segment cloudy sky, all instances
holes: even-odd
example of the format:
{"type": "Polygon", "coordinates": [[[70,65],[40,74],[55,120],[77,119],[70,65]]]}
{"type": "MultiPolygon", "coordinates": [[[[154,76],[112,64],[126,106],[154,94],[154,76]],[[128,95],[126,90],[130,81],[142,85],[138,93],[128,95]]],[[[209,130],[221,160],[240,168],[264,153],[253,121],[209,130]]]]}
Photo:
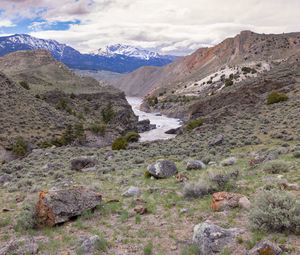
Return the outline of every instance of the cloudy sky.
{"type": "Polygon", "coordinates": [[[278,33],[300,31],[299,13],[300,9],[300,0],[171,0],[0,0],[0,35],[20,33],[27,33],[40,38],[51,39],[70,45],[83,52],[89,52],[110,44],[120,43],[133,45],[158,51],[165,54],[172,54],[181,55],[190,53],[199,47],[214,45],[229,36],[233,36],[243,30],[250,30],[262,33],[278,33]]]}

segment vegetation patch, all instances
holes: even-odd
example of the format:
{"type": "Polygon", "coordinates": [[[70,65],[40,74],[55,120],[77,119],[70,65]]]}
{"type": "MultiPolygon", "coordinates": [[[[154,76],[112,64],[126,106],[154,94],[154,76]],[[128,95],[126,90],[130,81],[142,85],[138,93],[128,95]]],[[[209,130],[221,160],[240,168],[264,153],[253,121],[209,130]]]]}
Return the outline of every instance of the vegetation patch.
{"type": "Polygon", "coordinates": [[[26,141],[21,137],[18,137],[15,142],[12,146],[12,151],[14,154],[15,155],[19,157],[22,157],[26,155],[28,151],[28,145],[26,141]]]}
{"type": "Polygon", "coordinates": [[[112,144],[112,150],[125,150],[127,148],[128,144],[127,140],[123,137],[118,137],[120,138],[115,139],[113,143],[112,144]]]}
{"type": "Polygon", "coordinates": [[[189,131],[190,131],[202,125],[203,125],[204,122],[202,118],[199,118],[191,120],[186,124],[186,130],[189,131]]]}
{"type": "Polygon", "coordinates": [[[281,102],[286,101],[288,100],[288,96],[286,94],[277,92],[275,91],[274,91],[270,93],[267,98],[267,103],[268,105],[277,103],[281,102]]]}

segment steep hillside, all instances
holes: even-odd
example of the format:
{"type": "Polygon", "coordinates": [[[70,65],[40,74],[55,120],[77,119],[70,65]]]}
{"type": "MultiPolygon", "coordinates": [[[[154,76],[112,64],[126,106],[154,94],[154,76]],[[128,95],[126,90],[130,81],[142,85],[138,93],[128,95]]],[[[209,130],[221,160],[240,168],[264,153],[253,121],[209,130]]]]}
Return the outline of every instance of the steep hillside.
{"type": "Polygon", "coordinates": [[[28,145],[28,149],[39,147],[59,146],[74,143],[83,145],[100,147],[109,144],[119,135],[136,128],[137,119],[127,101],[123,92],[99,82],[92,78],[78,76],[63,64],[55,60],[47,51],[38,50],[36,51],[21,51],[9,54],[0,59],[0,69],[9,79],[5,77],[1,88],[1,123],[1,146],[7,149],[13,149],[12,145],[16,142],[16,138],[20,136],[28,145]]]}
{"type": "MultiPolygon", "coordinates": [[[[186,95],[198,95],[202,93],[203,87],[210,86],[215,84],[219,88],[225,85],[225,81],[231,74],[235,75],[233,82],[238,82],[245,78],[241,69],[246,66],[252,68],[258,73],[266,71],[273,67],[276,63],[284,60],[300,51],[300,33],[278,34],[270,34],[270,35],[254,33],[250,31],[244,31],[233,38],[229,38],[214,47],[208,48],[201,48],[191,55],[177,60],[173,63],[162,68],[154,75],[147,75],[148,72],[143,69],[136,70],[133,74],[128,74],[128,77],[132,76],[136,77],[135,82],[132,86],[135,88],[140,85],[141,91],[145,92],[144,87],[148,87],[147,92],[151,90],[151,95],[167,94],[186,95]],[[144,86],[145,79],[147,81],[144,86]]],[[[119,84],[122,84],[122,79],[127,79],[122,77],[119,84]]],[[[247,76],[252,76],[249,71],[247,76]]]]}
{"type": "Polygon", "coordinates": [[[17,51],[26,50],[32,50],[43,49],[49,51],[54,58],[68,66],[69,68],[85,70],[102,70],[121,73],[125,73],[133,71],[142,66],[163,66],[172,62],[173,62],[176,57],[172,56],[166,56],[158,54],[158,53],[126,45],[122,45],[120,44],[108,46],[103,50],[101,49],[95,53],[87,54],[83,54],[71,47],[65,44],[62,44],[54,40],[48,40],[36,38],[26,34],[15,34],[15,35],[0,37],[0,56],[17,51]]]}

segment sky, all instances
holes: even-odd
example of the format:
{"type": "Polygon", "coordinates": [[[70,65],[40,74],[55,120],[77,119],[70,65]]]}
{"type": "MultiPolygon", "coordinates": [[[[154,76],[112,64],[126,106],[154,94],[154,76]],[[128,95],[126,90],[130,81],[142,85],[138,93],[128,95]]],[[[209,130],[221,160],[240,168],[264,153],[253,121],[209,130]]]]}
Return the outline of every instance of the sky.
{"type": "Polygon", "coordinates": [[[232,37],[243,30],[249,30],[260,33],[283,33],[300,31],[299,13],[300,9],[300,0],[170,0],[0,0],[0,35],[6,35],[18,33],[25,33],[39,38],[52,39],[65,43],[84,53],[94,51],[107,45],[119,43],[126,44],[157,51],[163,54],[184,55],[189,54],[199,48],[213,46],[228,37],[232,37]]]}

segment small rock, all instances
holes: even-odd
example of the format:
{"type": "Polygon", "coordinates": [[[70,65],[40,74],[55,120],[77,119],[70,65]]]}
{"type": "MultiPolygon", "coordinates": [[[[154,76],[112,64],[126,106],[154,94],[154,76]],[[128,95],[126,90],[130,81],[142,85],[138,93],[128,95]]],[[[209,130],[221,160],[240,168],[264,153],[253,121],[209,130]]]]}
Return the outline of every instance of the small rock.
{"type": "Polygon", "coordinates": [[[217,136],[217,137],[210,142],[209,145],[210,146],[214,146],[222,144],[224,140],[224,135],[220,134],[218,135],[217,136]]]}
{"type": "Polygon", "coordinates": [[[235,157],[229,157],[231,158],[224,159],[221,163],[222,166],[230,166],[235,164],[237,160],[235,157]]]}
{"type": "Polygon", "coordinates": [[[203,254],[208,255],[220,252],[226,246],[233,243],[235,238],[242,230],[236,229],[225,229],[218,226],[208,221],[196,225],[194,228],[193,242],[199,249],[200,253],[203,254]]]}
{"type": "Polygon", "coordinates": [[[267,240],[263,240],[257,244],[249,251],[247,255],[265,255],[263,254],[272,255],[278,255],[282,254],[282,250],[275,244],[267,240]]]}
{"type": "Polygon", "coordinates": [[[122,194],[123,196],[128,197],[139,196],[140,194],[140,189],[137,187],[130,186],[132,187],[128,187],[130,188],[122,194]]]}
{"type": "Polygon", "coordinates": [[[97,249],[97,244],[99,243],[100,239],[98,235],[96,235],[89,237],[85,238],[85,239],[80,246],[80,251],[84,252],[85,253],[89,253],[89,254],[93,252],[97,249]]]}
{"type": "Polygon", "coordinates": [[[167,178],[173,176],[177,173],[177,168],[174,162],[167,160],[157,160],[155,164],[149,165],[147,169],[150,175],[156,178],[167,178]]]}
{"type": "Polygon", "coordinates": [[[212,195],[212,204],[211,206],[214,211],[219,211],[232,208],[240,207],[245,209],[249,209],[251,205],[250,200],[249,202],[248,198],[241,194],[236,193],[222,192],[217,192],[212,195]]]}
{"type": "Polygon", "coordinates": [[[187,162],[187,165],[186,169],[189,170],[195,170],[204,169],[206,166],[202,161],[198,160],[191,160],[187,162]]]}
{"type": "Polygon", "coordinates": [[[0,185],[4,184],[5,183],[9,182],[13,179],[12,178],[11,176],[7,174],[4,174],[0,176],[0,185]]]}
{"type": "Polygon", "coordinates": [[[75,158],[71,160],[71,169],[74,170],[79,171],[85,168],[90,168],[95,166],[98,162],[94,157],[78,157],[80,158],[75,158]]]}

